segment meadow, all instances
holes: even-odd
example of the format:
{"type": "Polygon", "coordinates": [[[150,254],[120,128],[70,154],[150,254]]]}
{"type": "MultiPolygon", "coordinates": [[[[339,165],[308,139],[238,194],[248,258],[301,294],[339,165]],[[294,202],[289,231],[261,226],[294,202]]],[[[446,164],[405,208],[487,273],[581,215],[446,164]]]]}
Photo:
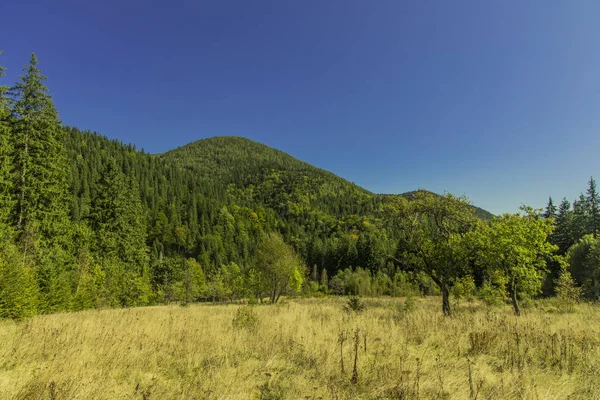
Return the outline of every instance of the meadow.
{"type": "Polygon", "coordinates": [[[515,317],[509,307],[491,308],[476,302],[461,302],[452,317],[444,317],[440,309],[440,298],[433,297],[413,299],[364,299],[365,309],[359,312],[344,309],[347,298],[303,299],[283,299],[281,304],[261,306],[196,304],[188,306],[161,306],[113,310],[98,310],[38,316],[17,322],[8,320],[0,321],[0,399],[385,399],[599,399],[600,392],[600,307],[588,304],[578,304],[573,312],[560,313],[548,302],[539,301],[524,309],[522,317],[515,317]]]}

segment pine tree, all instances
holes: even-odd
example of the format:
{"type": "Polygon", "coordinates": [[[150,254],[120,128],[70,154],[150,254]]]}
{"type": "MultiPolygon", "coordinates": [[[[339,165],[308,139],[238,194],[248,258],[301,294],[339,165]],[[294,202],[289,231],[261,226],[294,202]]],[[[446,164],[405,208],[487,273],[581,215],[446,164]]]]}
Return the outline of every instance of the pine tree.
{"type": "Polygon", "coordinates": [[[69,169],[64,142],[64,133],[50,94],[44,83],[45,79],[37,65],[38,61],[35,54],[31,54],[30,63],[24,69],[25,73],[10,91],[14,105],[10,118],[11,133],[10,138],[13,166],[13,202],[12,223],[16,228],[24,265],[32,265],[35,269],[35,274],[40,292],[40,311],[47,312],[70,309],[74,284],[74,261],[69,249],[71,243],[70,234],[68,181],[69,169]]]}
{"type": "Polygon", "coordinates": [[[22,263],[22,258],[17,249],[12,243],[3,243],[0,258],[0,318],[9,318],[18,319],[35,315],[38,308],[38,287],[36,283],[33,270],[27,265],[22,263]]]}
{"type": "Polygon", "coordinates": [[[598,231],[600,228],[600,196],[596,188],[596,184],[595,180],[591,177],[588,185],[587,196],[586,200],[587,200],[589,215],[589,231],[596,239],[598,231]]]}
{"type": "Polygon", "coordinates": [[[571,210],[571,203],[564,197],[558,208],[558,212],[555,221],[555,229],[550,238],[552,243],[557,245],[559,248],[559,254],[565,254],[569,248],[574,243],[572,229],[573,217],[573,213],[571,210]]]}
{"type": "Polygon", "coordinates": [[[555,205],[554,206],[552,197],[549,197],[549,198],[545,211],[543,215],[544,218],[555,218],[556,216],[557,209],[555,205]]]}
{"type": "Polygon", "coordinates": [[[44,83],[45,79],[37,65],[39,59],[32,53],[29,65],[24,68],[25,73],[11,90],[14,102],[11,120],[15,186],[15,198],[16,204],[14,216],[19,233],[34,232],[42,239],[51,240],[65,240],[68,217],[68,166],[63,138],[64,133],[50,94],[44,83]]]}
{"type": "Polygon", "coordinates": [[[139,197],[139,193],[132,181],[127,181],[124,174],[119,170],[114,161],[108,163],[96,185],[95,196],[92,201],[92,207],[90,213],[90,225],[94,232],[96,237],[94,249],[106,275],[106,289],[109,294],[106,300],[107,304],[126,306],[145,304],[149,303],[150,293],[150,279],[148,269],[149,259],[146,244],[146,217],[139,197]]]}
{"type": "MultiPolygon", "coordinates": [[[[12,152],[10,138],[11,134],[9,122],[10,110],[9,99],[6,95],[8,88],[5,86],[0,86],[0,240],[4,240],[8,232],[9,217],[12,207],[12,198],[11,194],[13,185],[11,176],[12,172],[12,163],[11,156],[12,152]]],[[[0,78],[4,75],[4,68],[0,66],[0,78]]]]}
{"type": "Polygon", "coordinates": [[[586,197],[582,194],[580,194],[579,198],[573,202],[573,214],[572,227],[571,231],[573,235],[572,242],[573,243],[577,242],[580,239],[588,232],[589,225],[588,221],[589,217],[589,210],[588,203],[586,197]]]}

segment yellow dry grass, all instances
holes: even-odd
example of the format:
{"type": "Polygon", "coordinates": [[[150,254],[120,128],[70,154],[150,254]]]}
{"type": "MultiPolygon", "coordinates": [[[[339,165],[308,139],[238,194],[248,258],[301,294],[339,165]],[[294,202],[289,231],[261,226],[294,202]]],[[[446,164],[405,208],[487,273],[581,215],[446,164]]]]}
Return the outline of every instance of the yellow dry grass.
{"type": "Polygon", "coordinates": [[[549,313],[540,307],[526,310],[520,318],[512,317],[509,308],[487,310],[483,305],[464,303],[451,318],[442,317],[438,298],[418,299],[413,312],[401,311],[402,299],[366,299],[367,309],[357,314],[343,311],[344,298],[291,300],[274,306],[257,306],[247,313],[248,306],[222,305],[162,306],[120,310],[107,310],[40,316],[22,322],[0,321],[0,399],[296,399],[410,399],[414,398],[489,399],[600,399],[600,312],[596,306],[582,305],[570,314],[549,313]],[[358,335],[357,383],[351,383],[357,331],[358,335]],[[341,372],[341,353],[344,361],[344,373],[341,372]],[[346,339],[340,347],[340,336],[346,339]]]}

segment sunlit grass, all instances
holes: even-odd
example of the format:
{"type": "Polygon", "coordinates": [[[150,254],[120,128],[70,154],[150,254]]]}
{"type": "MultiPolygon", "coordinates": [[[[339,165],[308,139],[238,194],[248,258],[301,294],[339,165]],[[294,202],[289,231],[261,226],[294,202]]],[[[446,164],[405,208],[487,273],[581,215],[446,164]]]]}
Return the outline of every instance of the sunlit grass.
{"type": "Polygon", "coordinates": [[[171,398],[208,399],[355,399],[468,398],[491,399],[587,399],[600,397],[600,309],[591,305],[580,305],[573,314],[548,313],[545,306],[527,309],[520,318],[512,316],[510,308],[488,309],[480,304],[462,303],[453,317],[443,317],[438,298],[417,299],[413,311],[403,311],[403,299],[366,299],[366,309],[359,313],[343,311],[344,298],[327,299],[288,300],[273,306],[254,306],[250,312],[240,305],[194,305],[94,311],[43,316],[19,322],[0,321],[0,398],[19,398],[167,399],[171,398]],[[357,384],[351,383],[357,345],[357,384]],[[340,372],[343,353],[344,373],[340,372]]]}

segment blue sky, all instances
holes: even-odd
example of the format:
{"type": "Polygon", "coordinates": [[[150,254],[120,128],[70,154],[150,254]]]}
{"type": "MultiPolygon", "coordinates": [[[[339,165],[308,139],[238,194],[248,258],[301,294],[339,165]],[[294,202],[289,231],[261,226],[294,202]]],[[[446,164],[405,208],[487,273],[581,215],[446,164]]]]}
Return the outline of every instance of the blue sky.
{"type": "Polygon", "coordinates": [[[317,0],[295,1],[164,1],[4,0],[0,2],[0,64],[10,69],[0,84],[12,84],[31,52],[36,52],[63,122],[135,144],[151,152],[161,152],[203,138],[219,135],[244,136],[282,150],[376,192],[395,193],[421,188],[467,195],[473,203],[496,213],[516,211],[521,204],[542,207],[550,194],[557,200],[565,196],[571,200],[585,189],[590,175],[600,176],[600,1],[387,1],[317,0]]]}

